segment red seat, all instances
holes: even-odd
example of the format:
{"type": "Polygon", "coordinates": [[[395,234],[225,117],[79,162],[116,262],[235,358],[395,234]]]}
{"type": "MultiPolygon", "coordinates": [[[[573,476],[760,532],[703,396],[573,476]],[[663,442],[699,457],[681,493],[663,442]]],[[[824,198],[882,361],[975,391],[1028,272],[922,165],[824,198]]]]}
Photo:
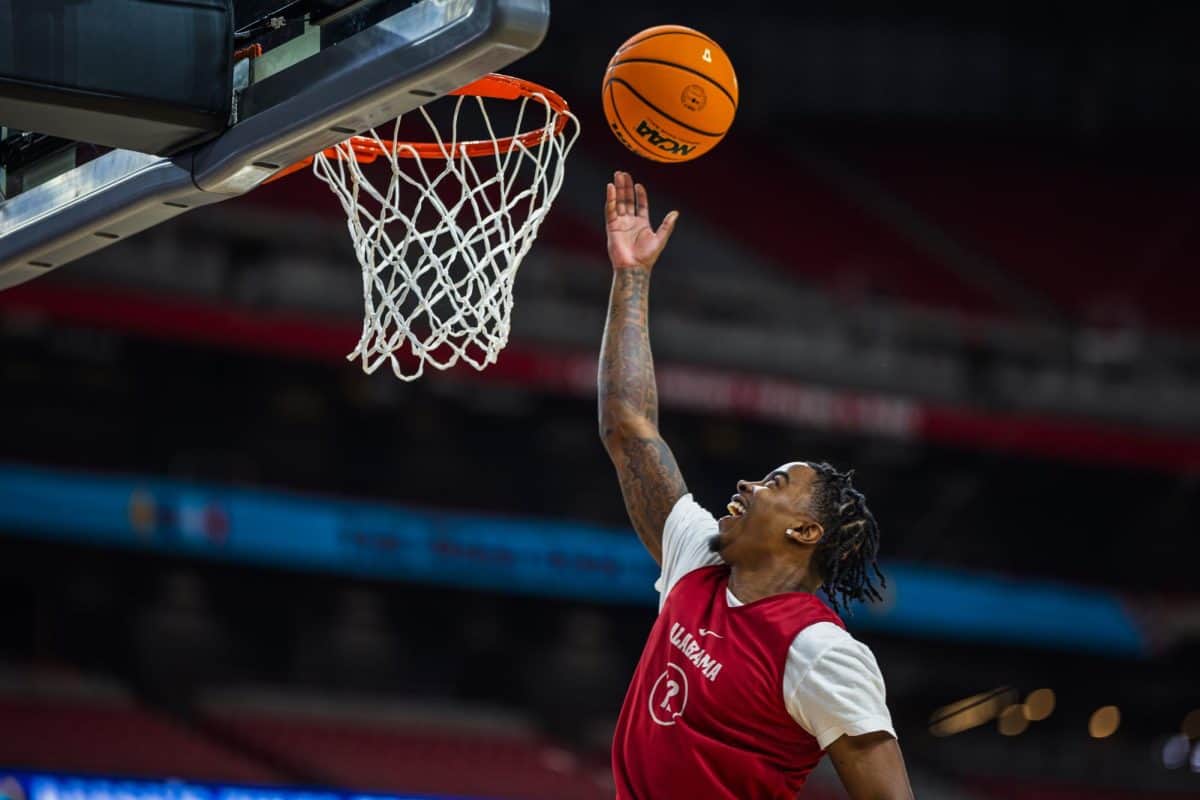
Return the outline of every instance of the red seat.
{"type": "Polygon", "coordinates": [[[606,800],[612,796],[606,763],[589,763],[531,738],[448,729],[444,730],[379,724],[235,712],[223,713],[213,721],[233,738],[278,757],[282,763],[296,763],[322,782],[350,790],[431,793],[537,800],[606,800]]]}
{"type": "Polygon", "coordinates": [[[1078,320],[1095,322],[1139,320],[1157,327],[1198,327],[1200,319],[1180,298],[1193,296],[1200,287],[1200,274],[1193,268],[1200,248],[1200,187],[1186,176],[1152,175],[1066,162],[1060,157],[966,146],[933,149],[927,146],[870,147],[849,153],[849,160],[964,244],[993,259],[1015,279],[1045,296],[1078,320]]]}
{"type": "Polygon", "coordinates": [[[7,733],[0,737],[0,763],[10,766],[61,771],[153,777],[172,777],[244,783],[278,783],[280,776],[247,757],[204,738],[182,726],[128,704],[116,702],[34,697],[0,697],[0,727],[7,733]]]}

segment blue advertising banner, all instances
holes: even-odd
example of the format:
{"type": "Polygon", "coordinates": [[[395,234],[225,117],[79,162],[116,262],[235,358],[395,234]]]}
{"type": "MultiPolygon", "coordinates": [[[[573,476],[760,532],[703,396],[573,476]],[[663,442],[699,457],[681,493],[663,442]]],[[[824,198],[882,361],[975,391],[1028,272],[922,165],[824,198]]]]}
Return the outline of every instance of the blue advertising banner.
{"type": "Polygon", "coordinates": [[[0,800],[436,800],[434,796],[420,795],[364,794],[276,787],[235,785],[174,780],[136,779],[70,775],[35,772],[9,771],[0,767],[0,800]]]}
{"type": "MultiPolygon", "coordinates": [[[[314,570],[504,592],[653,606],[658,567],[630,531],[539,519],[455,513],[271,491],[202,485],[147,477],[95,475],[0,464],[0,528],[12,533],[305,570],[314,570]]],[[[852,628],[996,643],[1010,643],[1138,656],[1148,655],[1148,642],[1121,598],[1107,591],[904,564],[885,564],[888,581],[884,603],[857,608],[848,622],[852,628]]]]}

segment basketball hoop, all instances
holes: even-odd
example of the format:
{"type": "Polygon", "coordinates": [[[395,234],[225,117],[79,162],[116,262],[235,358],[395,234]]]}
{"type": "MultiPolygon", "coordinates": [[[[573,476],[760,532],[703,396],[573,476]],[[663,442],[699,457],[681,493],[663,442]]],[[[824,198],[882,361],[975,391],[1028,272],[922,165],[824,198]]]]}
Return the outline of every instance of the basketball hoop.
{"type": "Polygon", "coordinates": [[[515,276],[563,182],[566,158],[581,129],[560,95],[535,83],[492,73],[450,94],[457,96],[447,137],[423,106],[418,109],[433,139],[423,142],[399,141],[401,117],[391,123],[390,137],[374,129],[329,148],[280,172],[275,179],[308,166],[336,194],[348,216],[348,228],[363,275],[364,320],[361,338],[347,360],[360,360],[364,372],[372,373],[387,361],[397,377],[408,382],[422,376],[426,364],[443,371],[462,360],[480,371],[497,360],[509,337],[515,276]],[[497,136],[485,102],[489,100],[519,101],[513,134],[497,136]],[[477,108],[486,138],[459,142],[460,116],[465,106],[477,108]],[[379,160],[387,162],[391,174],[372,177],[362,168],[379,160]]]}

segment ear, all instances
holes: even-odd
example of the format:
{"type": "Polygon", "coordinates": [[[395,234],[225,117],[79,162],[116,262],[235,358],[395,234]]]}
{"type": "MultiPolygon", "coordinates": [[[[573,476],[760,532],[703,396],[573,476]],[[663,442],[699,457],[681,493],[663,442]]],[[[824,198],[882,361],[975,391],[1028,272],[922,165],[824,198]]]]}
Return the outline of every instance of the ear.
{"type": "Polygon", "coordinates": [[[786,530],[785,534],[789,539],[798,544],[815,545],[821,541],[824,532],[821,525],[812,521],[807,521],[803,523],[795,525],[786,530]]]}

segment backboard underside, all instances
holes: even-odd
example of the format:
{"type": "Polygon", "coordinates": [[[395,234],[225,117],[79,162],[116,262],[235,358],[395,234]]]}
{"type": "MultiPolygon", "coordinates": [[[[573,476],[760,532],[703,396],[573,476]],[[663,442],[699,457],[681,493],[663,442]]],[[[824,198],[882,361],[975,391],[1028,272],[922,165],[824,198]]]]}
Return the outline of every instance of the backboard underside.
{"type": "Polygon", "coordinates": [[[263,18],[261,28],[240,31],[232,47],[249,46],[258,33],[265,43],[261,57],[238,60],[233,72],[233,112],[229,127],[217,138],[169,157],[115,149],[0,202],[0,289],[23,283],[80,257],[194,208],[246,193],[286,166],[359,132],[381,124],[513,62],[539,45],[548,27],[549,0],[423,0],[415,2],[328,3],[328,14],[311,10],[321,4],[278,1],[279,14],[263,18]],[[288,17],[289,7],[308,6],[304,18],[288,17]]]}

